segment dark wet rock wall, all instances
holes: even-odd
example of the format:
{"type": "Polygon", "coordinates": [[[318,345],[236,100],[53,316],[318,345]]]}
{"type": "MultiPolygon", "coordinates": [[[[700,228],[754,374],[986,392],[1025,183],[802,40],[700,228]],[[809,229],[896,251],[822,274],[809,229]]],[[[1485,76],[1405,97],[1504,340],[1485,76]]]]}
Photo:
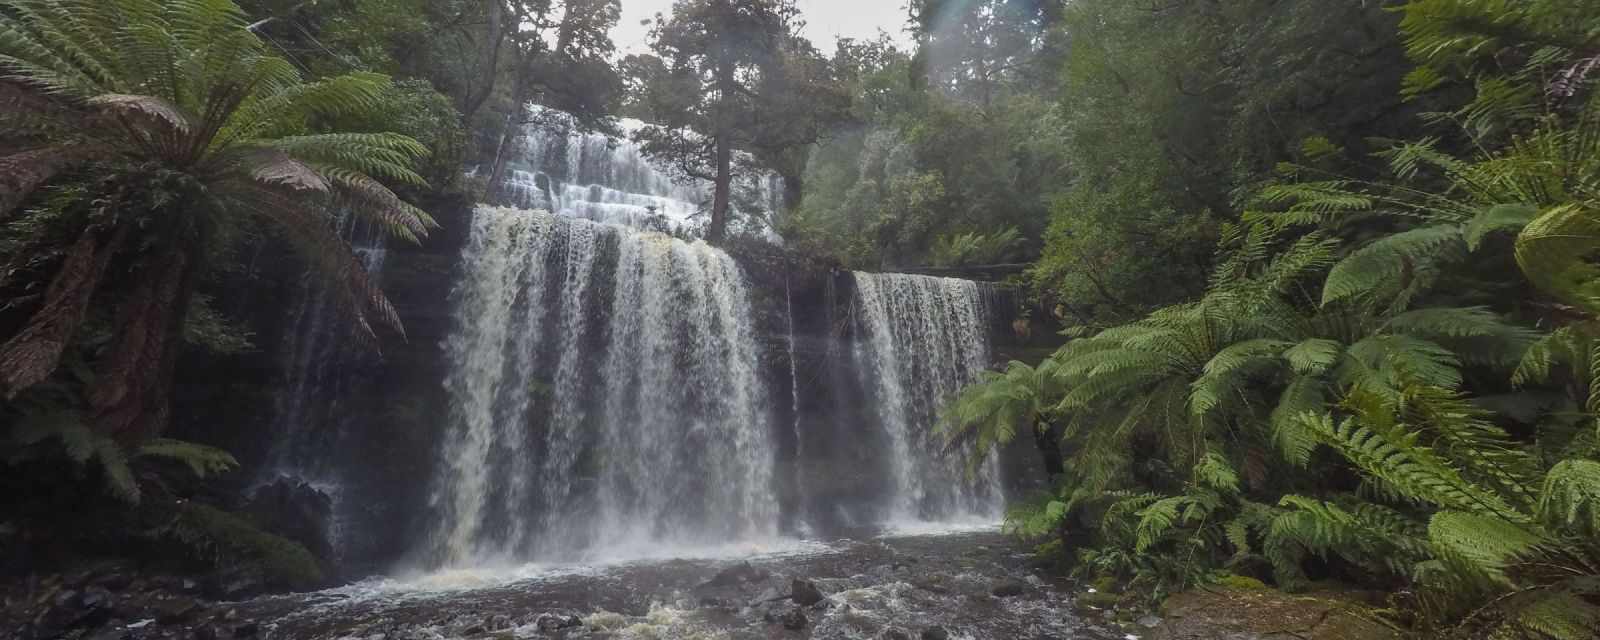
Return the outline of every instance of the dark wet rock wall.
{"type": "MultiPolygon", "coordinates": [[[[328,524],[335,563],[343,579],[388,570],[414,548],[427,529],[428,503],[440,443],[450,415],[443,383],[448,365],[441,346],[453,328],[449,301],[470,225],[471,207],[460,201],[435,203],[431,208],[443,227],[420,246],[391,246],[383,271],[384,288],[405,323],[406,337],[386,335],[380,358],[356,350],[331,362],[341,382],[339,397],[318,399],[326,409],[313,415],[325,462],[338,471],[333,521],[328,524]]],[[[796,533],[802,521],[820,533],[848,531],[878,521],[882,507],[871,489],[893,481],[881,459],[885,435],[875,426],[875,411],[856,364],[855,288],[852,273],[820,260],[763,245],[737,245],[729,249],[748,278],[761,354],[760,365],[772,398],[778,500],[786,529],[796,533]]],[[[242,320],[255,334],[257,352],[225,357],[190,353],[180,379],[175,436],[220,445],[235,453],[245,467],[225,482],[240,495],[269,480],[266,471],[277,428],[273,419],[283,393],[285,359],[277,352],[294,326],[284,319],[294,296],[298,265],[282,256],[267,256],[218,296],[220,310],[242,320]]],[[[1010,359],[1038,359],[1055,342],[1054,333],[1014,288],[986,286],[991,353],[997,367],[1010,359]]],[[[1022,438],[1004,457],[1006,491],[1013,499],[1033,489],[1042,476],[1031,441],[1022,438]]]]}

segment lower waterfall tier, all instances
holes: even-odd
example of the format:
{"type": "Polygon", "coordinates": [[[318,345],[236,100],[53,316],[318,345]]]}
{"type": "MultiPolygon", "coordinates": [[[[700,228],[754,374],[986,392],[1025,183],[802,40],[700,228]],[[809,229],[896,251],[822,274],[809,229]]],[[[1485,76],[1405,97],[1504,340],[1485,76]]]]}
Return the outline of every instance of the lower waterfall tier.
{"type": "Polygon", "coordinates": [[[444,391],[419,535],[410,544],[413,560],[429,567],[657,556],[672,549],[763,547],[780,538],[935,523],[998,521],[1004,499],[997,460],[969,475],[965,459],[934,431],[938,407],[991,363],[993,290],[973,282],[924,276],[851,273],[809,267],[795,272],[791,257],[733,256],[702,242],[532,210],[477,207],[454,269],[450,327],[441,342],[444,391]]]}
{"type": "Polygon", "coordinates": [[[435,542],[446,561],[459,563],[488,557],[543,558],[639,544],[704,544],[777,535],[769,397],[757,373],[756,349],[745,279],[731,257],[702,243],[523,210],[486,208],[478,210],[456,297],[457,328],[446,347],[452,370],[446,382],[454,407],[434,504],[443,511],[435,542]]]}

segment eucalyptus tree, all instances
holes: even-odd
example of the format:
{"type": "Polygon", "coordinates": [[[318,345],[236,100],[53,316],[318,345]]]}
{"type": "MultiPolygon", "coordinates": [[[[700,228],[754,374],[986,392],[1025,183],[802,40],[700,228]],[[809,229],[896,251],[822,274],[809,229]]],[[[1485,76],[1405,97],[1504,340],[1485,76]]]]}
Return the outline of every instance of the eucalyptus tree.
{"type": "Polygon", "coordinates": [[[335,229],[336,212],[359,217],[396,237],[416,242],[435,222],[384,185],[425,185],[412,166],[427,150],[411,138],[387,132],[326,131],[318,125],[380,109],[391,81],[380,74],[354,73],[310,81],[248,29],[245,15],[229,0],[6,0],[0,3],[0,137],[0,237],[12,251],[0,285],[13,300],[9,310],[25,316],[0,344],[0,393],[9,401],[48,380],[65,359],[81,392],[65,411],[79,416],[97,434],[131,445],[160,432],[168,421],[171,382],[197,280],[226,256],[229,242],[265,230],[299,253],[326,285],[361,340],[376,344],[375,323],[403,333],[396,312],[335,229]]]}

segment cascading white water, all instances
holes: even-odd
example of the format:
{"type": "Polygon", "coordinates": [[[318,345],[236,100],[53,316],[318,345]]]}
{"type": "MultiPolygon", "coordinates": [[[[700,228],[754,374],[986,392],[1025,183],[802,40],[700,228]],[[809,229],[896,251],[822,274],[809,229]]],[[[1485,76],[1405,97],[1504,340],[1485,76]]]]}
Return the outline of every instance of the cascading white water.
{"type": "MultiPolygon", "coordinates": [[[[708,181],[678,179],[646,156],[640,146],[626,139],[613,139],[601,134],[579,132],[565,115],[534,106],[535,122],[525,127],[516,147],[512,149],[502,190],[508,204],[525,209],[541,209],[565,216],[682,235],[698,233],[709,221],[711,187],[708,181]]],[[[771,174],[746,173],[734,185],[733,214],[729,230],[736,234],[751,234],[779,240],[771,231],[776,213],[782,210],[781,179],[771,174]]],[[[641,121],[624,119],[619,122],[625,133],[649,126],[641,121]]]]}
{"type": "Polygon", "coordinates": [[[985,301],[980,285],[971,281],[904,274],[872,274],[854,273],[858,319],[857,360],[862,381],[875,393],[878,415],[891,443],[890,461],[897,485],[891,502],[891,518],[898,520],[939,521],[997,518],[1003,502],[997,463],[992,456],[971,480],[966,479],[962,455],[944,453],[943,443],[934,431],[938,410],[989,364],[985,301]]]}
{"type": "MultiPolygon", "coordinates": [[[[298,285],[283,348],[286,379],[275,406],[273,446],[264,469],[270,476],[289,475],[315,482],[329,482],[331,471],[328,453],[330,440],[338,435],[338,423],[347,416],[336,415],[339,401],[348,391],[349,376],[338,367],[358,353],[349,348],[348,334],[352,327],[339,311],[324,282],[308,271],[298,285]]],[[[385,238],[353,215],[341,214],[335,220],[336,232],[348,242],[374,283],[379,283],[387,254],[385,238]]]]}
{"type": "MultiPolygon", "coordinates": [[[[285,381],[275,400],[271,447],[255,481],[257,488],[283,479],[305,483],[326,495],[331,502],[331,519],[327,533],[329,547],[337,554],[344,552],[347,514],[342,503],[345,479],[334,455],[354,415],[344,407],[359,382],[348,366],[369,354],[349,341],[350,326],[325,283],[308,271],[298,283],[282,347],[285,381]]],[[[333,220],[336,232],[347,241],[373,282],[380,283],[387,254],[386,237],[366,221],[343,212],[333,220]]]]}
{"type": "Polygon", "coordinates": [[[451,368],[446,384],[454,406],[434,503],[440,514],[434,536],[436,552],[450,565],[517,559],[570,559],[588,554],[622,552],[644,545],[705,544],[776,536],[770,401],[762,380],[744,276],[730,256],[705,244],[526,210],[480,207],[476,212],[455,301],[456,330],[445,345],[451,368]]]}

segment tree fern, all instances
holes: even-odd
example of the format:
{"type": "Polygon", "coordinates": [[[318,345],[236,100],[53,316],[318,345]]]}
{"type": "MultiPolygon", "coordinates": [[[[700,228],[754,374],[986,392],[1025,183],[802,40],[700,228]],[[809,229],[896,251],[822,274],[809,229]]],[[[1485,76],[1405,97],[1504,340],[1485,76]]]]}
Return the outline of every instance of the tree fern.
{"type": "MultiPolygon", "coordinates": [[[[0,127],[0,143],[50,132],[49,145],[0,155],[0,217],[40,215],[22,206],[35,192],[60,180],[68,169],[90,166],[97,177],[79,201],[116,214],[78,220],[74,249],[49,283],[35,283],[48,293],[21,330],[0,343],[0,392],[11,398],[48,377],[93,302],[101,302],[101,275],[109,271],[134,284],[119,296],[152,295],[178,281],[189,282],[213,239],[236,237],[241,226],[274,226],[332,285],[329,290],[366,342],[377,342],[371,326],[381,323],[401,331],[397,315],[337,233],[333,212],[344,211],[404,239],[419,240],[435,223],[382,184],[424,185],[413,166],[427,151],[414,140],[392,133],[321,133],[314,126],[380,109],[391,84],[385,76],[361,72],[309,82],[246,27],[243,12],[230,0],[0,0],[0,97],[8,108],[4,123],[22,122],[26,127],[0,127]],[[124,195],[149,192],[149,174],[182,175],[184,180],[166,180],[172,192],[153,193],[142,203],[124,195]],[[137,260],[132,246],[153,255],[175,256],[161,261],[137,260]]],[[[165,414],[165,383],[152,386],[160,397],[135,401],[125,391],[147,388],[128,381],[142,363],[107,360],[97,374],[102,391],[90,395],[91,403],[121,402],[130,406],[90,406],[98,432],[158,431],[165,414]]],[[[167,345],[140,333],[182,325],[189,287],[176,287],[180,300],[152,304],[118,299],[103,301],[123,310],[143,309],[144,317],[118,319],[113,342],[124,347],[117,358],[159,360],[165,356],[142,352],[167,345]]]]}

